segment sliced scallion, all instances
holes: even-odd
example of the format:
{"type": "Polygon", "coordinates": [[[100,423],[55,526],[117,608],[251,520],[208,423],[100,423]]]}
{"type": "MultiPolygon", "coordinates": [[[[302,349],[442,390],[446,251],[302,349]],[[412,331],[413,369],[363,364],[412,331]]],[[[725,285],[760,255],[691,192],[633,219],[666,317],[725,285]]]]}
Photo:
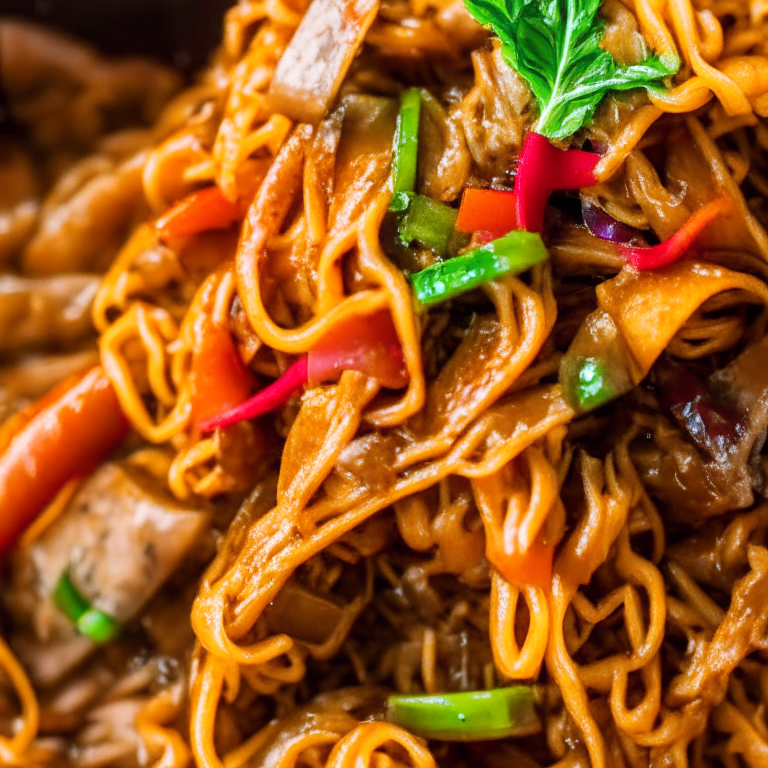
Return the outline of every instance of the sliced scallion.
{"type": "Polygon", "coordinates": [[[421,94],[417,88],[410,88],[403,94],[397,119],[393,148],[392,167],[392,188],[393,195],[389,207],[390,211],[403,211],[407,209],[415,190],[417,170],[418,148],[418,139],[421,105],[421,94]]]}
{"type": "Polygon", "coordinates": [[[69,573],[65,572],[61,577],[54,591],[53,598],[56,605],[72,622],[80,633],[98,644],[104,644],[113,639],[120,632],[120,626],[117,621],[103,612],[92,607],[84,596],[79,592],[70,579],[69,573]]]}
{"type": "Polygon", "coordinates": [[[89,609],[89,604],[74,586],[71,581],[68,572],[65,572],[60,579],[53,594],[54,601],[59,609],[74,623],[89,609]]]}
{"type": "Polygon", "coordinates": [[[112,618],[101,611],[92,608],[87,611],[77,620],[76,624],[78,631],[98,644],[104,644],[110,641],[116,637],[120,630],[120,625],[112,618]]]}
{"type": "Polygon", "coordinates": [[[596,408],[613,399],[617,395],[610,383],[610,375],[606,363],[602,360],[594,358],[587,358],[582,361],[577,373],[576,395],[580,409],[586,411],[596,408]]]}

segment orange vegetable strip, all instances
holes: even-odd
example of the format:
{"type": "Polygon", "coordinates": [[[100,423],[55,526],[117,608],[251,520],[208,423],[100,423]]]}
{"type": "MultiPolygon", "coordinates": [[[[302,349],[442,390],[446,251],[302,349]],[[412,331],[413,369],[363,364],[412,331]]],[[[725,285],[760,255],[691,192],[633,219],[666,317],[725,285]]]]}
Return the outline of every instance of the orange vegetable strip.
{"type": "Polygon", "coordinates": [[[225,198],[219,187],[215,186],[195,192],[179,201],[156,221],[155,228],[159,235],[164,238],[188,237],[212,230],[225,229],[244,219],[241,207],[225,198]]]}
{"type": "Polygon", "coordinates": [[[197,426],[216,416],[240,405],[247,400],[251,392],[251,376],[242,361],[230,333],[216,326],[207,317],[196,335],[196,346],[192,357],[191,372],[191,398],[193,418],[197,426]]]}
{"type": "Polygon", "coordinates": [[[486,232],[490,234],[490,239],[497,239],[517,228],[516,198],[514,192],[510,190],[483,189],[469,187],[464,192],[455,226],[458,231],[466,233],[481,232],[486,232]]]}
{"type": "Polygon", "coordinates": [[[13,438],[0,458],[0,552],[7,550],[24,530],[71,479],[89,471],[109,455],[128,433],[129,425],[119,406],[112,384],[99,366],[91,370],[59,397],[34,416],[13,438]]]}

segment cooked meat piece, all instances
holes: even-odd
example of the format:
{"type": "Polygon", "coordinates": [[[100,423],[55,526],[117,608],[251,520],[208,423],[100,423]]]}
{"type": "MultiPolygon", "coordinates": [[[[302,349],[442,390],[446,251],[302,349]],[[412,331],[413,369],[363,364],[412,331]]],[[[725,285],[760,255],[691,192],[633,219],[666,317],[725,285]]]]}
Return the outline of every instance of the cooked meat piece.
{"type": "Polygon", "coordinates": [[[40,575],[42,585],[52,591],[61,574],[68,569],[74,586],[96,607],[122,622],[132,619],[162,584],[173,572],[204,530],[208,518],[204,513],[184,507],[167,495],[161,495],[150,476],[133,472],[118,464],[108,463],[95,472],[74,497],[65,514],[46,531],[31,549],[31,556],[40,575]]]}
{"type": "Polygon", "coordinates": [[[733,362],[710,377],[708,384],[711,391],[722,400],[730,404],[740,415],[745,428],[739,439],[748,453],[756,454],[762,449],[768,427],[768,356],[768,337],[763,337],[760,341],[747,347],[733,362]]]}
{"type": "Polygon", "coordinates": [[[3,274],[0,278],[0,353],[71,344],[80,340],[92,331],[91,306],[99,285],[99,278],[91,275],[71,275],[47,278],[26,278],[3,274]]]}
{"type": "Polygon", "coordinates": [[[690,384],[690,371],[682,389],[686,394],[673,404],[675,383],[668,369],[662,377],[662,397],[683,429],[678,429],[667,422],[660,422],[654,430],[652,443],[639,446],[633,454],[640,472],[651,493],[665,504],[667,513],[676,521],[695,525],[707,518],[733,510],[746,508],[754,504],[754,492],[767,487],[759,458],[768,428],[768,367],[764,364],[768,351],[768,336],[748,347],[726,367],[714,373],[700,390],[690,384]]]}
{"type": "Polygon", "coordinates": [[[207,513],[184,507],[160,490],[155,480],[147,474],[117,463],[107,463],[99,468],[80,488],[62,515],[27,549],[17,551],[12,561],[11,588],[3,595],[15,621],[31,630],[35,640],[18,649],[34,677],[42,683],[59,678],[83,659],[92,646],[89,640],[85,654],[71,624],[56,608],[51,597],[62,575],[68,571],[72,583],[91,605],[123,623],[135,617],[200,539],[208,523],[207,513]]]}
{"type": "Polygon", "coordinates": [[[653,440],[635,447],[633,459],[649,492],[663,504],[665,517],[679,523],[694,525],[701,523],[707,518],[750,506],[753,502],[753,476],[743,458],[739,461],[732,454],[724,461],[708,460],[681,430],[668,421],[660,421],[653,431],[653,440]]]}

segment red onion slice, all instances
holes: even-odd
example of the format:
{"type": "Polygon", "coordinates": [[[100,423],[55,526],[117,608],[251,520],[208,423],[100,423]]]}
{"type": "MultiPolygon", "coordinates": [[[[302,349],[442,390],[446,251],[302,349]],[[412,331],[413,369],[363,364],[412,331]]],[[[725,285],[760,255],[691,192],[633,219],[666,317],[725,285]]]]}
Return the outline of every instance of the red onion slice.
{"type": "Polygon", "coordinates": [[[628,244],[635,246],[643,246],[648,245],[640,231],[619,221],[599,207],[585,200],[582,204],[582,214],[584,222],[588,228],[596,237],[613,243],[628,244]]]}

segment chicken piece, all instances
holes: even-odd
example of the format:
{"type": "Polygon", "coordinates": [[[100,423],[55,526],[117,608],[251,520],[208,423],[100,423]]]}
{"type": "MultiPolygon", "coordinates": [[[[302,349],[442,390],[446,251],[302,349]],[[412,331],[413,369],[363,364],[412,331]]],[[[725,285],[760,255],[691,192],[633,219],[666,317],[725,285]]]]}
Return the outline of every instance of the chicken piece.
{"type": "Polygon", "coordinates": [[[56,607],[51,596],[63,574],[68,573],[73,585],[92,607],[102,611],[122,624],[136,617],[148,601],[179,566],[200,539],[209,524],[206,512],[185,508],[165,493],[149,474],[117,463],[108,463],[101,466],[79,489],[61,516],[50,525],[30,547],[18,550],[12,560],[10,589],[3,596],[12,616],[27,638],[16,648],[35,681],[42,685],[53,684],[85,659],[95,647],[89,639],[79,636],[71,623],[56,607]]]}
{"type": "Polygon", "coordinates": [[[92,332],[91,306],[99,285],[99,278],[91,275],[71,275],[47,278],[25,278],[3,274],[0,278],[0,353],[15,352],[29,349],[74,344],[92,332]]]}

